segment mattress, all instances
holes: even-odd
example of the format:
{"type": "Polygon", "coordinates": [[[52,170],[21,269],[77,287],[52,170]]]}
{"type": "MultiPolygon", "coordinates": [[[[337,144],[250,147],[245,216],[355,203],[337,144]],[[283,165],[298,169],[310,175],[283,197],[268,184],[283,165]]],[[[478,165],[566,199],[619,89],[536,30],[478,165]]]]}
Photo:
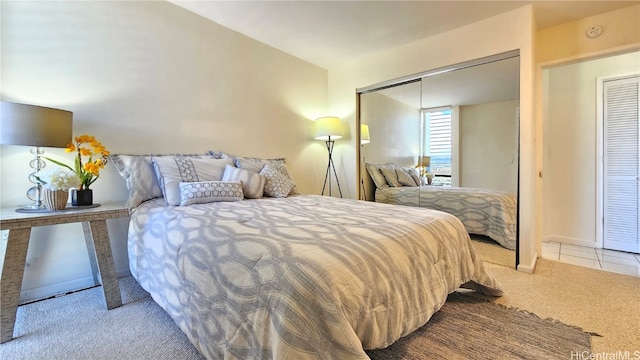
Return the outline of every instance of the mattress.
{"type": "Polygon", "coordinates": [[[375,202],[426,208],[443,211],[454,215],[460,219],[469,233],[487,236],[506,248],[512,250],[516,250],[517,218],[517,201],[514,193],[485,189],[458,187],[423,186],[419,187],[393,187],[377,188],[375,194],[375,202]]]}
{"type": "Polygon", "coordinates": [[[364,349],[384,348],[426,323],[444,303],[448,294],[462,286],[494,297],[502,294],[501,287],[476,256],[465,228],[457,218],[444,212],[395,206],[370,202],[309,195],[299,195],[286,198],[270,198],[181,206],[164,206],[162,198],[140,204],[131,217],[128,244],[131,273],[140,284],[169,315],[203,354],[211,359],[368,359],[364,349]]]}

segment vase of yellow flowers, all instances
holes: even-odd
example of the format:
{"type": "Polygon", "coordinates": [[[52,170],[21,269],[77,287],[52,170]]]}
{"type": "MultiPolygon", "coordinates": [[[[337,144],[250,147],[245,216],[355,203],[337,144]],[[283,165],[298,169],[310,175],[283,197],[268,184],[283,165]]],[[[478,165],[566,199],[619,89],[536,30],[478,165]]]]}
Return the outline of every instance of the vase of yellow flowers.
{"type": "Polygon", "coordinates": [[[72,206],[84,206],[93,204],[93,193],[90,187],[99,177],[100,170],[104,168],[107,162],[109,154],[105,147],[92,136],[86,135],[81,135],[74,138],[75,144],[72,142],[67,145],[66,152],[75,152],[76,155],[73,167],[47,157],[47,159],[74,172],[80,180],[80,184],[77,189],[71,189],[72,206]]]}

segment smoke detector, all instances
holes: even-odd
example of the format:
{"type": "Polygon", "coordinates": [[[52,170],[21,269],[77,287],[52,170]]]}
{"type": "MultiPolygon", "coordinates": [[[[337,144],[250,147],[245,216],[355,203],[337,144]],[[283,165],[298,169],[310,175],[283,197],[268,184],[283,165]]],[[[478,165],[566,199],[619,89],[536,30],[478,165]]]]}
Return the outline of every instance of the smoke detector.
{"type": "Polygon", "coordinates": [[[599,37],[602,33],[602,27],[599,25],[593,25],[586,30],[586,36],[589,38],[593,39],[599,37]]]}

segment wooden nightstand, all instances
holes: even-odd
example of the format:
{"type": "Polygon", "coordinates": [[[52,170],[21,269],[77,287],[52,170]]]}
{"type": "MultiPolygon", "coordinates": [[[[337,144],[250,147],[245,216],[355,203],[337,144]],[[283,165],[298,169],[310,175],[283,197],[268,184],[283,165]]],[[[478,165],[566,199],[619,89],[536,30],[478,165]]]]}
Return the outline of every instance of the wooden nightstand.
{"type": "Polygon", "coordinates": [[[32,227],[81,222],[83,227],[85,239],[95,281],[102,284],[106,302],[107,309],[112,309],[122,305],[121,296],[112,255],[106,220],[125,217],[129,217],[129,209],[122,204],[101,204],[100,206],[86,209],[68,209],[60,211],[37,213],[18,213],[12,208],[4,208],[0,210],[0,230],[9,230],[9,234],[2,273],[0,288],[0,343],[4,343],[12,339],[23,278],[28,246],[32,227]]]}

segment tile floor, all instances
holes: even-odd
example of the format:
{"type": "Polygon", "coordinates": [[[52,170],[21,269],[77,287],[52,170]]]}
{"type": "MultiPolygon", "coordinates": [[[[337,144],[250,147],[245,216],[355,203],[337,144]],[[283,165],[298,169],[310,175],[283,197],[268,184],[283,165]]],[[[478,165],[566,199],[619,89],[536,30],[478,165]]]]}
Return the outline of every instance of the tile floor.
{"type": "Polygon", "coordinates": [[[597,249],[555,242],[542,242],[542,257],[546,259],[554,260],[575,265],[583,266],[597,269],[640,277],[640,254],[635,254],[617,251],[602,249],[597,249]]]}

